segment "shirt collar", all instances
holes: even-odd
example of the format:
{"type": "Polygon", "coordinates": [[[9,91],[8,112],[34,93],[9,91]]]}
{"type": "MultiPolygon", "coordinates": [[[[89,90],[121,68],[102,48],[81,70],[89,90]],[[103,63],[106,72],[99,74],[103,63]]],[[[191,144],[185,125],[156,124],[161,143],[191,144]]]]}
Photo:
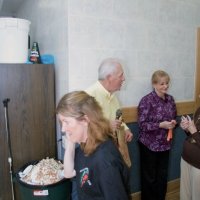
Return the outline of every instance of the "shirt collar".
{"type": "Polygon", "coordinates": [[[157,102],[160,101],[162,101],[167,102],[168,100],[168,96],[169,95],[165,94],[165,99],[162,98],[158,96],[156,92],[155,91],[154,89],[152,92],[152,93],[157,102]]]}
{"type": "Polygon", "coordinates": [[[101,93],[102,93],[102,96],[103,94],[106,98],[111,99],[113,98],[114,94],[109,92],[110,91],[106,90],[100,82],[101,81],[97,81],[97,84],[99,88],[101,93]]]}

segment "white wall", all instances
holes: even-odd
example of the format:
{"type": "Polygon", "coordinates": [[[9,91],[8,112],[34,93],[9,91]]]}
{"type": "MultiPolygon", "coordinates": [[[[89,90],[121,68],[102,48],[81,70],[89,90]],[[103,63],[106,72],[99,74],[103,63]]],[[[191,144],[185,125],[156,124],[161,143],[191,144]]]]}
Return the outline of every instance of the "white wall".
{"type": "Polygon", "coordinates": [[[97,70],[100,63],[105,57],[116,57],[122,59],[126,73],[126,83],[119,94],[122,106],[133,106],[137,105],[142,96],[151,91],[150,77],[154,70],[161,69],[165,70],[170,74],[172,81],[170,92],[175,98],[176,101],[193,100],[194,93],[196,33],[197,26],[200,26],[200,0],[92,0],[26,0],[17,15],[31,21],[31,34],[32,40],[38,41],[41,54],[53,54],[55,58],[56,84],[56,100],[58,101],[63,94],[71,90],[84,89],[97,80],[97,70]]]}
{"type": "Polygon", "coordinates": [[[194,80],[195,58],[196,29],[200,22],[200,1],[196,0],[128,0],[69,0],[68,8],[69,30],[69,90],[80,89],[84,89],[97,79],[97,68],[103,58],[113,56],[122,59],[127,72],[127,76],[126,85],[120,93],[120,98],[122,102],[123,106],[130,106],[137,105],[142,96],[151,90],[150,79],[153,71],[159,69],[164,69],[170,74],[172,81],[170,93],[175,97],[176,101],[191,100],[194,98],[194,80]]]}
{"type": "MultiPolygon", "coordinates": [[[[68,27],[67,22],[68,18],[67,1],[65,0],[38,0],[40,1],[32,0],[26,0],[18,13],[18,17],[27,19],[31,21],[30,31],[31,41],[31,46],[33,41],[37,41],[39,44],[40,54],[53,54],[55,61],[55,67],[56,89],[56,101],[58,101],[62,95],[68,91],[68,83],[69,79],[68,70],[68,27]]],[[[62,150],[61,143],[58,143],[57,148],[58,154],[58,158],[62,160],[62,150]]],[[[58,141],[61,137],[60,127],[57,123],[57,139],[58,141]]]]}
{"type": "Polygon", "coordinates": [[[57,101],[65,92],[77,89],[84,89],[94,82],[97,78],[97,70],[100,63],[105,57],[117,57],[122,60],[126,71],[126,82],[119,95],[121,101],[123,106],[130,106],[137,105],[141,97],[151,90],[150,77],[154,70],[161,69],[166,70],[170,75],[172,80],[171,84],[170,93],[175,97],[176,101],[191,100],[194,98],[194,83],[196,30],[200,23],[200,2],[197,0],[128,0],[59,0],[55,1],[49,0],[42,0],[38,1],[26,0],[18,15],[31,21],[31,31],[32,41],[35,40],[39,42],[41,54],[53,54],[55,57],[56,79],[56,96],[57,101]]]}
{"type": "Polygon", "coordinates": [[[31,43],[31,47],[34,40],[39,43],[40,54],[52,54],[55,60],[56,90],[56,100],[58,101],[61,96],[68,91],[68,76],[69,78],[68,71],[68,21],[67,23],[68,18],[67,1],[65,0],[38,0],[40,1],[32,0],[26,0],[18,13],[18,17],[27,19],[31,21],[30,29],[31,43]]]}

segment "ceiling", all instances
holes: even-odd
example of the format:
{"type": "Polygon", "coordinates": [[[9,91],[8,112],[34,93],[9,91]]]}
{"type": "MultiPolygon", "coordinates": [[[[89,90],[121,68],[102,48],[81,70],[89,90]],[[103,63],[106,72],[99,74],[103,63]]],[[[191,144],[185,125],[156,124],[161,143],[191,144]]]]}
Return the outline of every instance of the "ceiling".
{"type": "Polygon", "coordinates": [[[16,11],[17,12],[21,5],[25,0],[0,0],[0,16],[15,16],[16,11]]]}

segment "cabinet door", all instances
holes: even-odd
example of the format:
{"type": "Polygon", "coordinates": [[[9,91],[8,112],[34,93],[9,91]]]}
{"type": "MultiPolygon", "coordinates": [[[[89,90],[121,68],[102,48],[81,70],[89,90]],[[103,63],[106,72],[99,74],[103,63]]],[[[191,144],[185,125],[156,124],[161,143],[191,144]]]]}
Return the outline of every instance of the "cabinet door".
{"type": "MultiPolygon", "coordinates": [[[[8,104],[8,120],[10,132],[11,146],[13,161],[13,172],[15,172],[26,163],[33,160],[40,160],[43,158],[56,156],[56,142],[55,119],[55,108],[54,75],[54,65],[38,65],[16,64],[0,64],[0,139],[0,158],[1,162],[0,169],[0,200],[11,200],[11,188],[8,158],[8,147],[6,133],[5,110],[3,103],[4,99],[8,98],[11,100],[8,104]]],[[[15,186],[17,200],[19,195],[15,186]]]]}

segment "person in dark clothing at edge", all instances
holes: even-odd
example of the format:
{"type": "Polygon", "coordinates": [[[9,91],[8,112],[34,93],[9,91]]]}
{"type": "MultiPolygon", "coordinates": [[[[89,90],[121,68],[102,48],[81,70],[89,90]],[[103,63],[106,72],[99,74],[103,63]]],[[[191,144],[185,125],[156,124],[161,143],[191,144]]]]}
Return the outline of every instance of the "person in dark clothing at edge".
{"type": "Polygon", "coordinates": [[[102,109],[95,99],[95,98],[82,91],[74,91],[63,96],[59,102],[56,110],[58,118],[62,128],[62,132],[66,132],[66,139],[64,161],[64,177],[69,178],[76,177],[78,196],[79,200],[129,200],[129,170],[124,162],[120,153],[116,145],[115,145],[111,127],[110,128],[110,123],[103,115],[102,109]],[[75,149],[75,143],[81,144],[75,149]]]}
{"type": "Polygon", "coordinates": [[[185,141],[184,140],[181,162],[181,167],[180,188],[180,200],[199,200],[200,198],[200,108],[198,108],[195,113],[193,118],[195,119],[191,120],[190,116],[182,116],[180,125],[182,129],[186,131],[187,137],[185,141]]]}
{"type": "Polygon", "coordinates": [[[139,103],[138,110],[139,137],[140,156],[141,172],[141,200],[164,200],[165,198],[167,186],[168,169],[169,157],[169,151],[171,147],[171,143],[172,139],[168,139],[168,135],[169,129],[173,129],[176,124],[175,117],[176,119],[176,107],[174,99],[171,95],[167,94],[170,78],[168,74],[165,71],[159,70],[154,72],[151,79],[153,88],[153,91],[143,97],[139,103]]]}

